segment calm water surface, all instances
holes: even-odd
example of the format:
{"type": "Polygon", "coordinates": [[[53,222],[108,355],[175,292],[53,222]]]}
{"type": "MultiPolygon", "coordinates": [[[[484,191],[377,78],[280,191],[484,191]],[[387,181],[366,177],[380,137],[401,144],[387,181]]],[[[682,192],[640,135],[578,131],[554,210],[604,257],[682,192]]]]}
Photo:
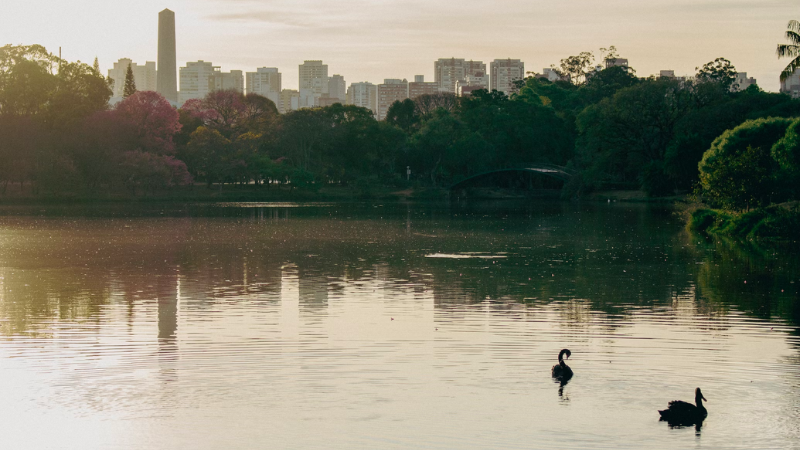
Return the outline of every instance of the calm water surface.
{"type": "Polygon", "coordinates": [[[518,449],[681,448],[740,449],[800,448],[800,259],[796,248],[773,249],[705,239],[682,231],[682,224],[669,212],[637,205],[536,203],[393,205],[369,204],[231,204],[208,206],[143,206],[130,213],[115,207],[0,209],[0,418],[3,448],[58,449],[409,449],[518,449]],[[674,398],[691,401],[698,385],[708,399],[709,416],[702,428],[669,429],[656,412],[674,398]],[[559,349],[571,348],[574,379],[562,388],[549,377],[559,349]]]}

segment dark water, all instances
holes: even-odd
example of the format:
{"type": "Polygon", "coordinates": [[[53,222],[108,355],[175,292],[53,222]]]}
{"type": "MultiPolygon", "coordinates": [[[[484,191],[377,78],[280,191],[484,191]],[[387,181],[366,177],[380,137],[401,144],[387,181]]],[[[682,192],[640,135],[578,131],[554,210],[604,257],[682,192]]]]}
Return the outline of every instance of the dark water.
{"type": "Polygon", "coordinates": [[[144,206],[127,212],[118,207],[42,208],[5,207],[0,210],[0,414],[3,448],[128,449],[342,448],[347,449],[492,449],[673,448],[746,449],[800,448],[800,258],[796,247],[771,248],[711,240],[688,234],[671,212],[637,205],[550,203],[393,205],[371,204],[144,206]],[[701,428],[670,429],[656,413],[674,399],[692,400],[697,386],[703,389],[710,415],[701,428]],[[562,388],[549,377],[559,349],[571,348],[574,379],[562,388]]]}

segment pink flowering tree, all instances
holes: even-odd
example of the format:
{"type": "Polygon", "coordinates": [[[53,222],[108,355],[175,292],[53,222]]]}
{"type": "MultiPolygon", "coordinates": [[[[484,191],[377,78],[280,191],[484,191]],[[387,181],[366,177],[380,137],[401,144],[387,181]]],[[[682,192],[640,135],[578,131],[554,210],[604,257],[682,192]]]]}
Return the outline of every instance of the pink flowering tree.
{"type": "Polygon", "coordinates": [[[137,189],[153,193],[157,190],[183,185],[191,184],[193,180],[186,167],[185,163],[169,155],[160,155],[136,150],[126,152],[122,155],[120,167],[123,181],[135,196],[137,189]]]}
{"type": "Polygon", "coordinates": [[[115,111],[120,121],[129,127],[133,148],[143,151],[159,154],[173,154],[175,150],[173,139],[174,135],[180,130],[179,115],[177,110],[161,95],[152,91],[138,91],[118,104],[115,111]]]}

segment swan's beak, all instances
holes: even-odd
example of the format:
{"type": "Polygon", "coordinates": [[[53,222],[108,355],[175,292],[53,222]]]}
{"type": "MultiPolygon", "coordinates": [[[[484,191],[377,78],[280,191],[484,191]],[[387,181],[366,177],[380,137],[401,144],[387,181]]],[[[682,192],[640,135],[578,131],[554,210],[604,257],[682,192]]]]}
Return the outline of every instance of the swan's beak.
{"type": "Polygon", "coordinates": [[[701,394],[702,399],[705,401],[707,401],[707,399],[703,396],[701,394]]]}

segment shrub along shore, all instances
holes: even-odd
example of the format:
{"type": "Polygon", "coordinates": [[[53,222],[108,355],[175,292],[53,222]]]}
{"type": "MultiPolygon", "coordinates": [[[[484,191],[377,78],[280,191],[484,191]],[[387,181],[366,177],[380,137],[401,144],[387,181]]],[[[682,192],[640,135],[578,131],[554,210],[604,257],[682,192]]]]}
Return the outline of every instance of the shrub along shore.
{"type": "Polygon", "coordinates": [[[687,225],[690,230],[703,233],[727,236],[739,239],[760,239],[800,241],[800,208],[797,203],[793,205],[775,205],[741,213],[703,208],[696,209],[690,212],[687,225]]]}

